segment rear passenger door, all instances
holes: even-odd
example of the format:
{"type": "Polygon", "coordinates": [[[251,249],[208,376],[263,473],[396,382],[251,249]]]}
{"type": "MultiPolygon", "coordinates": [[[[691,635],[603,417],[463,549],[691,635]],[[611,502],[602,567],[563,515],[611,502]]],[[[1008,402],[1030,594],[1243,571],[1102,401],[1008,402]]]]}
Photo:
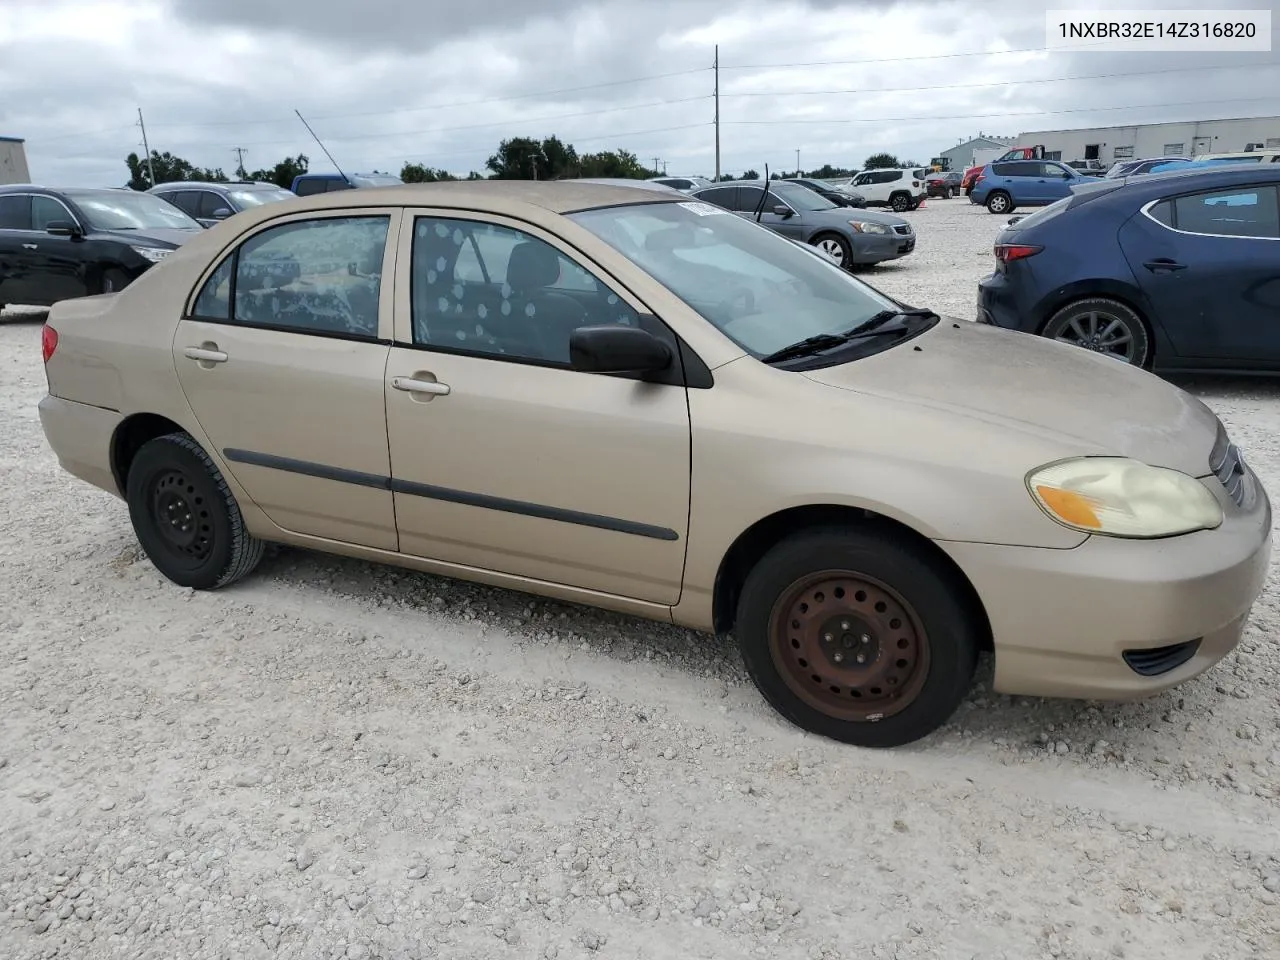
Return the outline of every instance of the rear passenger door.
{"type": "Polygon", "coordinates": [[[216,455],[258,506],[283,530],[329,540],[395,551],[398,543],[392,502],[383,382],[392,331],[391,282],[400,212],[375,207],[302,215],[264,223],[225,256],[203,281],[176,330],[172,353],[181,385],[195,417],[216,455]]]}
{"type": "Polygon", "coordinates": [[[0,196],[0,305],[11,303],[22,303],[24,274],[23,261],[25,253],[24,243],[29,243],[30,215],[30,195],[26,194],[0,196]]]}
{"type": "Polygon", "coordinates": [[[1151,307],[1152,317],[1162,326],[1180,356],[1191,358],[1280,363],[1280,200],[1274,183],[1216,189],[1167,198],[1134,215],[1120,230],[1119,239],[1128,263],[1151,307]]]}

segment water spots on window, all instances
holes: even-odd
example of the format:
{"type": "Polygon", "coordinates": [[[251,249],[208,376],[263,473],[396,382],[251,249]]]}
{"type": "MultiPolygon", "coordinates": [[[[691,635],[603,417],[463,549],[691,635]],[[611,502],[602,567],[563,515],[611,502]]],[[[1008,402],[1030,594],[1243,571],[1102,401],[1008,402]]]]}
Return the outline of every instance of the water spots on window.
{"type": "Polygon", "coordinates": [[[437,302],[437,306],[440,312],[447,312],[449,308],[449,303],[448,299],[444,297],[440,297],[437,302]]]}
{"type": "Polygon", "coordinates": [[[442,238],[449,235],[449,227],[445,224],[441,222],[437,222],[435,225],[434,230],[437,236],[442,238]]]}
{"type": "Polygon", "coordinates": [[[504,300],[501,305],[500,310],[503,316],[509,316],[511,313],[511,305],[508,300],[504,300]]]}
{"type": "Polygon", "coordinates": [[[445,257],[441,256],[437,258],[435,266],[437,271],[443,272],[446,268],[447,264],[445,257]]]}
{"type": "Polygon", "coordinates": [[[534,303],[527,303],[524,309],[524,312],[526,316],[531,318],[535,316],[536,311],[534,303]]]}

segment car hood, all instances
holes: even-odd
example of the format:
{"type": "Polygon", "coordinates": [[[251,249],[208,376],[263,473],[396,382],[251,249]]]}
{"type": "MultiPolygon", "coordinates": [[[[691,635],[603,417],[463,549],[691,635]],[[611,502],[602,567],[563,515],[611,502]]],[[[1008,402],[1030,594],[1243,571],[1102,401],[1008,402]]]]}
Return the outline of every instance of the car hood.
{"type": "MultiPolygon", "coordinates": [[[[848,209],[843,208],[828,210],[806,211],[803,215],[808,222],[812,217],[812,222],[819,223],[829,222],[834,225],[847,226],[848,221],[852,215],[848,209]]],[[[896,215],[870,210],[857,210],[856,215],[857,220],[873,223],[895,226],[909,224],[907,220],[896,215]]]]}
{"type": "Polygon", "coordinates": [[[1219,419],[1202,401],[1150,373],[1085,349],[1032,335],[945,317],[934,328],[906,343],[854,362],[805,372],[810,379],[834,387],[969,416],[1063,444],[1063,455],[1121,455],[1202,477],[1209,473],[1208,460],[1217,436],[1219,419]]]}
{"type": "Polygon", "coordinates": [[[144,228],[136,230],[115,230],[99,231],[97,235],[127,243],[137,243],[138,245],[179,247],[193,238],[202,234],[204,230],[190,230],[166,228],[144,228]]]}

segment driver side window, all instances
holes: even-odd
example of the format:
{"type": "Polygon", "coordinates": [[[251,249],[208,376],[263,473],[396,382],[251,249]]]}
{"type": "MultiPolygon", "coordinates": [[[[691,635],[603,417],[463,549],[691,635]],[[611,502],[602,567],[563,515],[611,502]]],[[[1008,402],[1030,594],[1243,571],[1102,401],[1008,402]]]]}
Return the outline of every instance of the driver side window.
{"type": "Polygon", "coordinates": [[[411,266],[411,310],[414,345],[515,361],[568,366],[569,337],[578,327],[613,323],[639,327],[639,315],[597,278],[544,241],[523,231],[501,225],[461,219],[422,216],[415,218],[411,266]]]}

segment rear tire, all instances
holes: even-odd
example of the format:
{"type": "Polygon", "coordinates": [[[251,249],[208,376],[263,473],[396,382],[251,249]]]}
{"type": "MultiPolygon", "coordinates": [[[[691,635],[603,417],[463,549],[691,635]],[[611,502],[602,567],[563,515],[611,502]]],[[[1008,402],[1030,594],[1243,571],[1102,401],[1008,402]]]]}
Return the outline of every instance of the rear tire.
{"type": "Polygon", "coordinates": [[[946,187],[943,191],[943,198],[948,200],[952,198],[954,194],[951,187],[946,187]]]}
{"type": "Polygon", "coordinates": [[[907,744],[934,732],[950,718],[969,689],[977,661],[980,633],[976,617],[953,573],[936,555],[893,530],[871,526],[806,530],[786,538],[769,551],[748,574],[741,593],[735,630],[748,673],[766,700],[789,721],[808,731],[854,745],[883,748],[907,744]]]}
{"type": "Polygon", "coordinates": [[[212,589],[229,585],[254,570],[263,556],[265,544],[248,532],[237,503],[220,471],[199,444],[187,433],[170,433],[143,444],[130,466],[126,481],[126,498],[135,533],[148,558],[160,573],[178,585],[198,589],[212,589]]]}
{"type": "Polygon", "coordinates": [[[995,191],[990,194],[986,203],[986,207],[990,213],[999,215],[1009,213],[1014,209],[1014,205],[1009,194],[1004,191],[995,191]]]}

